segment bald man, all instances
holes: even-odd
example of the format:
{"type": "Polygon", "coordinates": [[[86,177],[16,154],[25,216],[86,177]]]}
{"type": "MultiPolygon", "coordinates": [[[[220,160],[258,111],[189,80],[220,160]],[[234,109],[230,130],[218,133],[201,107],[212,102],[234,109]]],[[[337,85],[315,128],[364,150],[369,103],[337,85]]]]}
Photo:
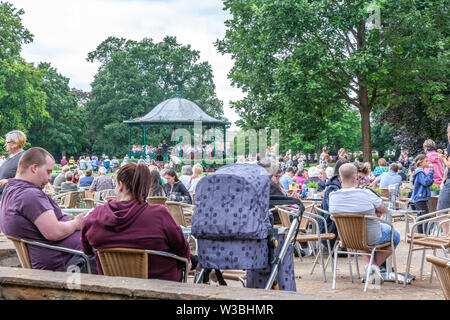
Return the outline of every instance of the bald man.
{"type": "MultiPolygon", "coordinates": [[[[342,187],[340,190],[330,193],[329,206],[329,210],[330,214],[335,215],[342,213],[352,213],[365,215],[373,217],[380,217],[388,211],[381,198],[370,190],[357,188],[357,170],[356,166],[350,163],[346,163],[340,167],[339,172],[342,181],[341,183],[342,187]]],[[[392,227],[379,221],[366,220],[366,225],[367,245],[372,246],[388,242],[391,240],[392,231],[392,227]]],[[[379,267],[391,254],[391,251],[380,251],[375,254],[371,271],[382,283],[381,273],[379,267]]],[[[400,241],[400,234],[394,228],[394,246],[396,247],[400,241]]],[[[390,246],[385,248],[385,250],[391,250],[390,246]]],[[[369,256],[366,256],[367,262],[369,262],[369,256]]]]}

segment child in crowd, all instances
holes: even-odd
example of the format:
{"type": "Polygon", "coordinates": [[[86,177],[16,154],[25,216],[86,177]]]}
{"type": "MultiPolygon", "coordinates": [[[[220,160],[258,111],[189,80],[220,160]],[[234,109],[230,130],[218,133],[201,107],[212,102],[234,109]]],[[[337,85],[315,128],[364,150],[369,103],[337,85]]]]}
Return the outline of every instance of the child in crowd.
{"type": "MultiPolygon", "coordinates": [[[[416,166],[416,170],[414,172],[412,180],[414,187],[412,195],[412,199],[416,210],[420,210],[423,211],[417,215],[419,216],[424,215],[428,213],[428,201],[431,195],[430,188],[434,181],[433,174],[434,176],[433,164],[428,164],[428,157],[424,154],[419,154],[415,159],[416,166]],[[430,168],[430,170],[427,175],[423,169],[430,168]]],[[[426,233],[426,224],[418,225],[418,233],[426,233]]]]}

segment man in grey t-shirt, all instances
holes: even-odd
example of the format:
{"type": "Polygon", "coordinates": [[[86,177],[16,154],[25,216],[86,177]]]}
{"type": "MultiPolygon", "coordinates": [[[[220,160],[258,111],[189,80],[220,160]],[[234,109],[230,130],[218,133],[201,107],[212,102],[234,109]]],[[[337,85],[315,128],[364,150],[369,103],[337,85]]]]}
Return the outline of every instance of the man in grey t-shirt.
{"type": "MultiPolygon", "coordinates": [[[[381,198],[372,191],[368,189],[364,189],[356,188],[357,183],[356,179],[357,173],[357,169],[354,164],[348,163],[341,166],[339,170],[339,174],[342,180],[342,187],[340,190],[330,193],[329,200],[329,210],[330,214],[335,215],[342,213],[350,213],[361,214],[376,217],[380,217],[388,211],[381,198]]],[[[389,225],[381,223],[378,221],[366,220],[366,226],[367,244],[371,246],[391,241],[392,229],[389,225]]],[[[385,251],[377,251],[374,257],[373,263],[376,267],[375,273],[380,274],[379,267],[391,254],[391,252],[385,251]]],[[[400,235],[394,228],[394,246],[397,246],[400,240],[400,235]]],[[[383,249],[389,250],[390,246],[383,249]]],[[[367,256],[367,262],[369,262],[369,257],[367,256]]]]}

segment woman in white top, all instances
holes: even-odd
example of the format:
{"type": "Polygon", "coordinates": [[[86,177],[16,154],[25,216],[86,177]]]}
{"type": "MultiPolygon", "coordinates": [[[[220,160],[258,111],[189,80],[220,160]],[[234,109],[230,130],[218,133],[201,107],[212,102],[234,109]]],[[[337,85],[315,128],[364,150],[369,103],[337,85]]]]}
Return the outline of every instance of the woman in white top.
{"type": "Polygon", "coordinates": [[[188,190],[190,194],[195,193],[196,186],[197,184],[203,176],[203,168],[201,164],[198,163],[193,166],[193,173],[189,182],[190,186],[188,190]]]}

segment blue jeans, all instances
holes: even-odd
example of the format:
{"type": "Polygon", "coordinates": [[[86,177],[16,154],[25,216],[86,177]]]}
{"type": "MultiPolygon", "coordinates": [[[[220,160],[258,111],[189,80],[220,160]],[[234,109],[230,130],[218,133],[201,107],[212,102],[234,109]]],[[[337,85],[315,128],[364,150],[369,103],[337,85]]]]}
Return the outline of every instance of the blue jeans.
{"type": "MultiPolygon", "coordinates": [[[[392,229],[391,226],[383,223],[380,223],[381,231],[381,236],[380,240],[376,242],[376,245],[388,242],[392,241],[391,240],[392,229]]],[[[400,235],[398,231],[394,229],[394,238],[393,236],[394,243],[394,247],[397,247],[400,241],[400,235]]]]}

